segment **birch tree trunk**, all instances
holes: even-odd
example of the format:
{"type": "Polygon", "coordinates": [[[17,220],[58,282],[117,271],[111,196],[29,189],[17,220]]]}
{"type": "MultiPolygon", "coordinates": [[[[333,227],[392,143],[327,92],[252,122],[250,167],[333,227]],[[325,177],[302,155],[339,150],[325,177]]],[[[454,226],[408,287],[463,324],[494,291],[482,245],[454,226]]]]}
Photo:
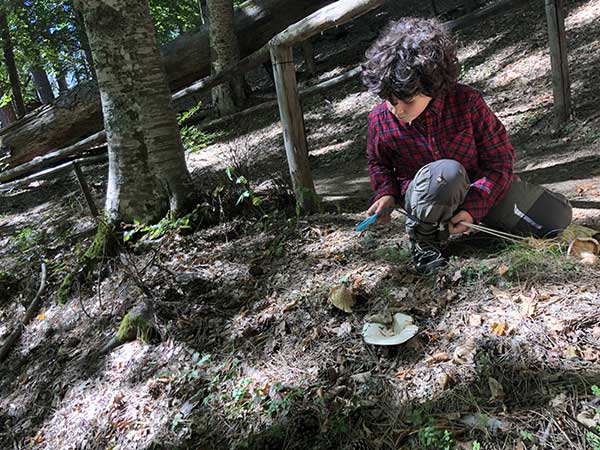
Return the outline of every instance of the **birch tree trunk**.
{"type": "Polygon", "coordinates": [[[109,148],[109,176],[105,209],[111,222],[122,221],[130,222],[136,219],[147,224],[155,222],[169,211],[176,212],[186,208],[191,180],[185,162],[184,153],[165,75],[158,50],[154,27],[149,14],[147,0],[79,0],[79,6],[83,16],[94,60],[109,148]]]}
{"type": "Polygon", "coordinates": [[[21,117],[25,115],[26,111],[21,90],[20,82],[14,56],[13,48],[8,26],[6,13],[2,6],[0,6],[0,35],[2,40],[2,44],[5,64],[8,74],[13,95],[14,104],[17,116],[21,117]]]}
{"type": "MultiPolygon", "coordinates": [[[[209,34],[211,53],[211,69],[213,74],[219,72],[222,68],[239,60],[239,49],[234,27],[233,0],[207,0],[209,19],[209,34]]],[[[239,108],[243,107],[246,101],[244,87],[243,75],[239,75],[231,82],[213,88],[212,93],[213,102],[218,109],[221,115],[231,114],[239,108]]]]}

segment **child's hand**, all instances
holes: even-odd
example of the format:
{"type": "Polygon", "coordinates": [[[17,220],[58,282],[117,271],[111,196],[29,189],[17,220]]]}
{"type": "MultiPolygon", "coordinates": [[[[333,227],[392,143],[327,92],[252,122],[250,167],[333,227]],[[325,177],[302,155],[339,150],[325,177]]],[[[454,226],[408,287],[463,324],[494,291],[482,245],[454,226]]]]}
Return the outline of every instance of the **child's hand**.
{"type": "Polygon", "coordinates": [[[462,210],[457,213],[450,219],[449,226],[449,234],[459,234],[469,232],[471,229],[467,226],[460,223],[461,222],[471,223],[475,222],[472,216],[469,212],[462,210]]]}
{"type": "Polygon", "coordinates": [[[380,198],[371,205],[367,212],[367,216],[371,216],[377,213],[379,216],[377,220],[383,223],[390,223],[390,214],[395,205],[395,199],[393,195],[388,195],[380,198]]]}

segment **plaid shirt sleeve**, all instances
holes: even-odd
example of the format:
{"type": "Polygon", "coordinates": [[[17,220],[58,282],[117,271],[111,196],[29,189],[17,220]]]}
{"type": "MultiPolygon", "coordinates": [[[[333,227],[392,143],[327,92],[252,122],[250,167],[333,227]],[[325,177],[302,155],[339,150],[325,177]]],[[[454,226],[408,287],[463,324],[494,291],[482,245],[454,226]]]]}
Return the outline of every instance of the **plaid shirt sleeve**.
{"type": "Polygon", "coordinates": [[[379,134],[382,130],[379,117],[375,110],[369,115],[368,122],[367,153],[368,170],[374,194],[372,198],[373,203],[382,197],[387,195],[391,195],[395,197],[396,203],[401,203],[404,194],[411,180],[402,180],[397,177],[393,168],[393,162],[381,144],[379,134]]]}
{"type": "Polygon", "coordinates": [[[471,121],[473,125],[473,132],[482,176],[478,179],[473,181],[461,207],[472,215],[475,221],[478,222],[487,215],[491,207],[501,200],[510,186],[513,178],[514,152],[504,127],[479,94],[475,98],[471,111],[471,121]]]}

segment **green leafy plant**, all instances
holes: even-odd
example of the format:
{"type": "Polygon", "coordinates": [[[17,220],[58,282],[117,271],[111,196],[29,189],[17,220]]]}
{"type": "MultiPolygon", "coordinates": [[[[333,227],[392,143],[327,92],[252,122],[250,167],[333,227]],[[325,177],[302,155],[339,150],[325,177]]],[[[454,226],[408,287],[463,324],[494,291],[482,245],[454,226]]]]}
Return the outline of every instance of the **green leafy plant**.
{"type": "MultiPolygon", "coordinates": [[[[587,441],[591,446],[593,450],[600,450],[600,425],[597,425],[595,431],[588,431],[586,435],[587,441]]],[[[600,387],[594,384],[591,388],[593,395],[600,398],[600,387]]],[[[596,413],[600,415],[600,407],[596,407],[596,413]]]]}
{"type": "Polygon", "coordinates": [[[525,430],[521,430],[520,433],[521,438],[522,438],[525,440],[532,442],[535,440],[535,436],[531,433],[525,430]]]}
{"type": "Polygon", "coordinates": [[[248,200],[253,206],[262,210],[261,206],[264,201],[264,199],[256,194],[252,189],[248,180],[245,176],[241,175],[236,175],[234,167],[229,167],[226,169],[226,173],[229,180],[235,183],[235,185],[242,187],[242,191],[237,199],[236,206],[248,200]]]}
{"type": "Polygon", "coordinates": [[[420,448],[434,450],[453,450],[456,445],[451,433],[447,429],[443,429],[437,425],[434,419],[430,414],[430,404],[426,403],[411,412],[410,421],[413,426],[418,429],[417,436],[420,448]]]}
{"type": "Polygon", "coordinates": [[[390,247],[384,247],[376,249],[375,254],[379,258],[387,262],[398,264],[402,264],[408,262],[410,259],[410,252],[408,249],[397,246],[392,246],[390,247]]]}
{"type": "Polygon", "coordinates": [[[18,249],[22,252],[27,250],[40,243],[41,237],[40,233],[35,232],[32,228],[28,227],[17,231],[14,236],[13,239],[18,249]]]}

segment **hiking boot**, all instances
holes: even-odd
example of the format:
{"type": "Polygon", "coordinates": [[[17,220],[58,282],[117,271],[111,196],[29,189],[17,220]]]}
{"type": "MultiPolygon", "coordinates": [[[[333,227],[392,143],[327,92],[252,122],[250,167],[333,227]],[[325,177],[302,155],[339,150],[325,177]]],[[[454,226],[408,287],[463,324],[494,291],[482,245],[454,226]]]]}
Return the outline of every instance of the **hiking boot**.
{"type": "Polygon", "coordinates": [[[449,261],[443,255],[439,248],[430,243],[411,241],[411,258],[415,266],[417,273],[424,275],[432,275],[447,265],[449,261]]]}

